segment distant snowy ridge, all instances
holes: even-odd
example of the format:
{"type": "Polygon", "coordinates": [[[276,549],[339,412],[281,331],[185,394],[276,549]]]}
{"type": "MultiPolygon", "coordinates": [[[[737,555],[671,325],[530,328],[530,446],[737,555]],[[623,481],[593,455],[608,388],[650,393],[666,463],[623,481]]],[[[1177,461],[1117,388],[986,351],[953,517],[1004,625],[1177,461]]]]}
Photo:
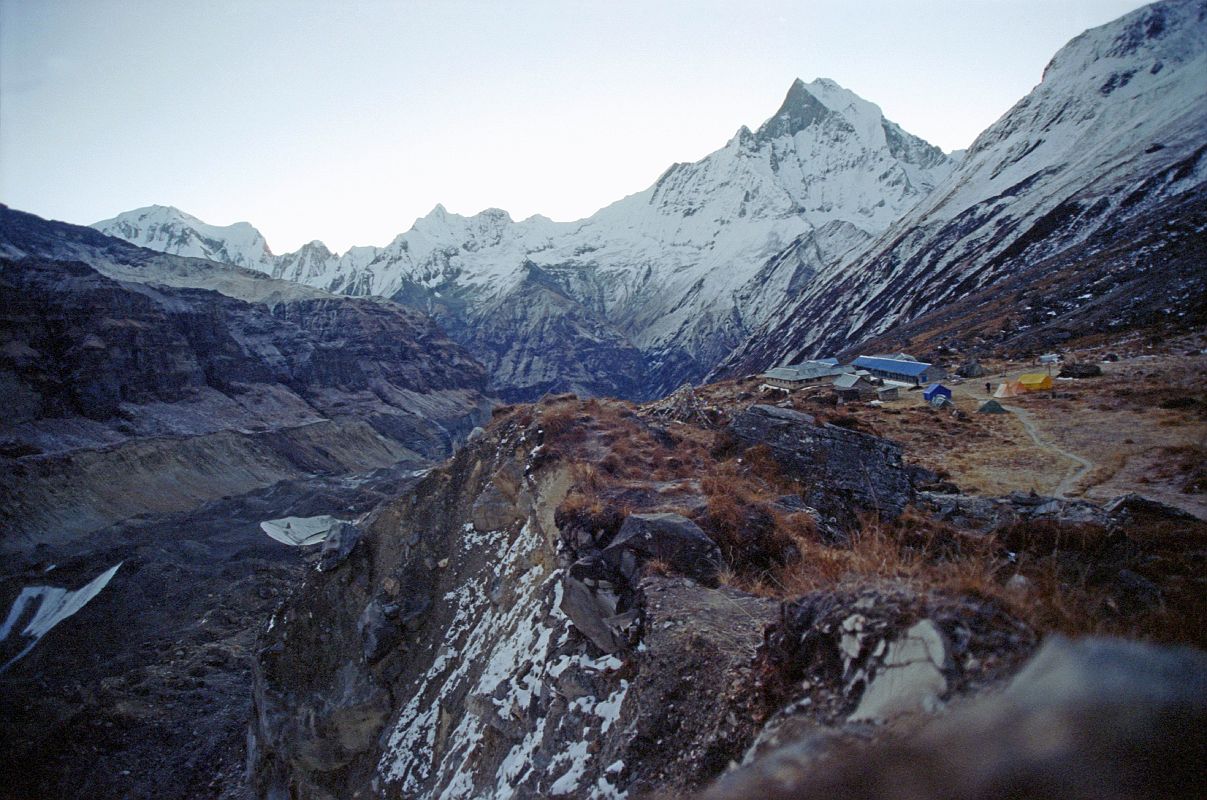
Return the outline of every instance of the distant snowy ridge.
{"type": "Polygon", "coordinates": [[[811,282],[797,297],[785,301],[715,375],[732,374],[848,347],[1001,284],[1043,263],[1049,299],[1067,291],[1078,299],[1049,310],[1074,330],[1079,324],[1078,305],[1117,291],[1143,272],[1163,268],[1171,273],[1159,297],[1117,298],[1113,303],[1134,309],[1124,315],[1104,314],[1107,323],[1137,321],[1150,306],[1193,304],[1194,265],[1168,256],[1149,267],[1146,252],[1171,240],[1157,236],[1145,252],[1127,244],[1140,234],[1183,223],[1201,239],[1197,218],[1207,171],[1207,4],[1201,0],[1174,0],[1148,6],[1072,39],[1048,64],[1040,84],[977,138],[953,173],[863,250],[847,267],[811,282]],[[1110,250],[1112,270],[1085,273],[1082,267],[1110,250]]]}
{"type": "Polygon", "coordinates": [[[347,294],[391,297],[427,310],[489,367],[497,393],[522,399],[554,389],[648,397],[700,377],[759,325],[777,305],[825,272],[840,268],[843,256],[886,228],[953,171],[956,161],[884,118],[879,108],[828,79],[793,83],[780,109],[755,132],[742,127],[723,148],[695,163],[673,165],[648,189],[620,200],[584,220],[560,224],[539,216],[517,222],[495,208],[467,218],[438,207],[385,247],[361,247],[338,256],[316,241],[293,253],[273,257],[257,231],[243,223],[225,228],[210,227],[174,209],[139,209],[95,225],[100,230],[150,248],[217,259],[260,269],[275,276],[347,294]],[[599,360],[599,370],[578,368],[583,360],[599,360]]]}
{"type": "Polygon", "coordinates": [[[156,205],[120,214],[114,218],[95,223],[91,227],[147,248],[176,255],[195,257],[232,264],[271,273],[275,259],[261,233],[247,222],[238,222],[228,226],[212,226],[173,207],[156,205]]]}

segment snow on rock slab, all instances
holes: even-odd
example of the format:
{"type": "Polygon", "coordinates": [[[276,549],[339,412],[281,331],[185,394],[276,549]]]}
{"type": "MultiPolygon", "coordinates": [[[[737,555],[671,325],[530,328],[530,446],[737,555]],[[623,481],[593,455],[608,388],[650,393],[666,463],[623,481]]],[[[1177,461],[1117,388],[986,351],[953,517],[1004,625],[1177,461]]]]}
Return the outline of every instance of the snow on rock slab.
{"type": "Polygon", "coordinates": [[[293,546],[306,546],[321,543],[341,521],[329,515],[321,515],[312,517],[287,517],[261,522],[260,526],[263,531],[276,541],[293,546]]]}
{"type": "Polygon", "coordinates": [[[77,613],[104,589],[124,562],[119,562],[79,589],[74,591],[59,587],[45,586],[34,586],[24,588],[13,604],[0,630],[0,646],[7,642],[15,627],[24,620],[28,620],[18,636],[29,640],[22,649],[0,667],[0,675],[31,650],[43,636],[59,623],[77,613]]]}
{"type": "Polygon", "coordinates": [[[947,643],[943,634],[933,621],[926,619],[917,623],[890,644],[882,663],[871,683],[864,692],[859,705],[847,721],[885,721],[902,714],[919,710],[932,711],[938,707],[941,697],[947,690],[948,684],[944,672],[950,660],[947,643]]]}

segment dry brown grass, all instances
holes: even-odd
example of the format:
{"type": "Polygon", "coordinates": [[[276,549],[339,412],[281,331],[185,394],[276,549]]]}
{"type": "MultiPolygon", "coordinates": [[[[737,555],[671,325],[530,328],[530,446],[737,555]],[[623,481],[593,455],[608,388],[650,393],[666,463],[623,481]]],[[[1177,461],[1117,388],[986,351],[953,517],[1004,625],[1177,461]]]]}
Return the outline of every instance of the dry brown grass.
{"type": "MultiPolygon", "coordinates": [[[[1148,572],[1145,578],[1161,589],[1162,601],[1139,603],[1102,574],[1100,567],[1106,542],[1102,530],[1046,531],[1013,534],[1018,551],[1009,550],[998,537],[971,536],[939,524],[927,523],[923,515],[909,513],[892,525],[868,520],[846,545],[828,546],[805,531],[796,539],[801,557],[791,563],[754,573],[732,569],[722,577],[729,585],[763,596],[788,599],[816,591],[871,586],[906,587],[919,592],[934,590],[992,598],[1038,631],[1058,631],[1069,635],[1098,634],[1207,645],[1207,601],[1185,580],[1196,574],[1192,560],[1155,569],[1141,567],[1152,552],[1112,565],[1111,575],[1128,568],[1148,572]]],[[[1178,551],[1184,560],[1187,550],[1178,551]]]]}
{"type": "MultiPolygon", "coordinates": [[[[1203,528],[1143,528],[1128,532],[1133,541],[1125,547],[1099,529],[1029,524],[982,536],[958,530],[911,509],[892,523],[869,519],[844,543],[823,541],[810,515],[790,512],[779,500],[805,488],[783,472],[767,447],[746,448],[723,429],[648,419],[626,402],[560,397],[499,412],[493,424],[528,424],[550,458],[574,465],[574,487],[556,514],[563,532],[586,531],[606,542],[630,512],[675,511],[693,519],[719,544],[726,561],[723,582],[760,595],[787,599],[813,591],[879,584],[967,593],[996,599],[1040,631],[1111,633],[1153,639],[1206,643],[1207,601],[1201,588],[1203,528]],[[1121,587],[1117,576],[1126,571],[1159,590],[1159,599],[1140,602],[1121,587]]],[[[1186,438],[1199,424],[1199,404],[1180,401],[1177,409],[1139,409],[1142,402],[1132,386],[1101,383],[1078,389],[1075,398],[1052,403],[1024,397],[1024,405],[1074,453],[1094,438],[1102,440],[1096,469],[1085,483],[1135,490],[1142,476],[1195,498],[1204,492],[1204,439],[1186,438]],[[1079,425],[1095,413],[1107,418],[1061,434],[1056,425],[1079,425]],[[1178,425],[1160,424],[1176,416],[1178,425]]],[[[915,459],[965,488],[996,495],[1014,489],[1050,489],[1049,483],[1067,474],[1068,461],[1034,447],[1013,415],[972,415],[961,421],[924,406],[911,392],[902,400],[879,409],[856,405],[835,409],[810,404],[809,413],[903,442],[907,459],[915,459]]],[[[749,382],[732,382],[700,390],[701,401],[727,413],[754,399],[749,382]]],[[[975,398],[961,398],[961,408],[975,407],[975,398]]]]}

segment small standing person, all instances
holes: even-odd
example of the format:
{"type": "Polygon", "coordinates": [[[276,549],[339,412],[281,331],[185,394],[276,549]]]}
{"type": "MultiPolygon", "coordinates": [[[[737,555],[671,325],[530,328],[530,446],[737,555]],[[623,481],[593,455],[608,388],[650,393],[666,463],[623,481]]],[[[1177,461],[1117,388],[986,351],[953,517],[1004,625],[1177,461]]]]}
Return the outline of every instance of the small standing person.
{"type": "Polygon", "coordinates": [[[990,382],[986,382],[985,387],[986,394],[992,394],[991,389],[991,384],[990,382]]]}

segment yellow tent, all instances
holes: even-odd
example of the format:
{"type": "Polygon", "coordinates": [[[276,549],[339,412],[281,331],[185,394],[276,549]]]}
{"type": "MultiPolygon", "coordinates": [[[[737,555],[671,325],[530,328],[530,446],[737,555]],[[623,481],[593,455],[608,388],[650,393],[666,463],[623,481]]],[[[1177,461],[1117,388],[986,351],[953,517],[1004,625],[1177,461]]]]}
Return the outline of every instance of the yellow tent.
{"type": "Polygon", "coordinates": [[[1044,373],[1027,373],[1019,376],[1018,382],[1024,390],[1031,392],[1053,389],[1053,382],[1051,376],[1044,373]]]}

